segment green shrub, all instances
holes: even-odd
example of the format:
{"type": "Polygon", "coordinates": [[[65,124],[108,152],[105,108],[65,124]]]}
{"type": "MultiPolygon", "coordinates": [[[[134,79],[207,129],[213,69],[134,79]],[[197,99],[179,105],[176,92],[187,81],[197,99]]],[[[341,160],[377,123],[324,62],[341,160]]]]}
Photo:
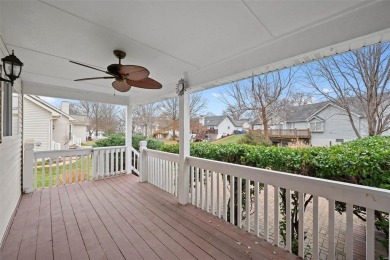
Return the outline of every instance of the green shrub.
{"type": "MultiPolygon", "coordinates": [[[[125,144],[125,136],[122,134],[113,134],[104,139],[99,140],[92,146],[95,147],[101,147],[120,146],[124,146],[125,144]]],[[[139,145],[140,141],[147,141],[147,147],[151,149],[158,150],[164,143],[158,140],[150,138],[148,138],[144,136],[136,134],[134,134],[132,138],[132,147],[136,149],[137,150],[139,150],[139,145]]]]}
{"type": "Polygon", "coordinates": [[[113,134],[104,139],[99,139],[101,140],[96,141],[93,147],[102,147],[119,146],[124,146],[125,144],[125,139],[124,135],[120,134],[113,134]]]}
{"type": "MultiPolygon", "coordinates": [[[[163,147],[164,143],[161,141],[156,139],[150,138],[148,138],[146,139],[147,143],[147,148],[155,150],[159,150],[162,145],[163,147]]],[[[138,143],[139,145],[139,142],[138,143]]]]}
{"type": "Polygon", "coordinates": [[[271,146],[272,144],[271,140],[266,136],[257,134],[256,133],[252,131],[249,131],[244,134],[239,142],[241,144],[257,145],[266,146],[271,146]]]}

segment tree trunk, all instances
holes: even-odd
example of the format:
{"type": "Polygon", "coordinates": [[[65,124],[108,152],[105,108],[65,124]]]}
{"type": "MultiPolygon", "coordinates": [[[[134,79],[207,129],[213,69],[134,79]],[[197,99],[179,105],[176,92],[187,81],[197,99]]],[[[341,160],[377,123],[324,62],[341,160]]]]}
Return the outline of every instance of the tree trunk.
{"type": "Polygon", "coordinates": [[[266,109],[263,105],[263,107],[261,107],[261,114],[263,123],[264,131],[264,135],[267,136],[268,136],[268,119],[266,113],[266,109]]]}

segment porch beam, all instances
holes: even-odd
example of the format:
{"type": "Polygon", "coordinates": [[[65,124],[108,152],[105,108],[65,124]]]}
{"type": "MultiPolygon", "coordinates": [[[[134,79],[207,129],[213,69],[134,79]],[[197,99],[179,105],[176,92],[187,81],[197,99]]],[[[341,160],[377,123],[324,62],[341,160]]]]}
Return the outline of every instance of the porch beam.
{"type": "Polygon", "coordinates": [[[190,115],[189,98],[189,94],[186,90],[183,95],[179,96],[179,175],[178,186],[179,190],[178,195],[179,199],[179,203],[183,205],[187,204],[189,201],[189,166],[185,159],[190,155],[190,115]]]}
{"type": "Polygon", "coordinates": [[[126,153],[126,173],[131,173],[132,169],[132,163],[131,165],[132,160],[131,156],[132,140],[132,114],[133,108],[129,101],[126,107],[126,129],[125,133],[126,133],[125,137],[126,153]]]}

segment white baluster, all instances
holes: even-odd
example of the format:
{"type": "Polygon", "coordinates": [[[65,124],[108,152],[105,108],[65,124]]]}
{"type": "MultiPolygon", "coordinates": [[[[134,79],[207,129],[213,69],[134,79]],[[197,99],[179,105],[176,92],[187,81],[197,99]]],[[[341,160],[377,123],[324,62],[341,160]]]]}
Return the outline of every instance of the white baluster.
{"type": "Polygon", "coordinates": [[[279,231],[279,187],[275,186],[274,187],[274,245],[279,246],[280,242],[279,231]]]}
{"type": "Polygon", "coordinates": [[[298,240],[298,255],[303,258],[304,256],[304,201],[305,195],[303,192],[299,192],[298,195],[299,211],[299,215],[298,240]]]}
{"type": "Polygon", "coordinates": [[[346,206],[346,258],[349,259],[353,259],[353,237],[354,239],[353,232],[353,205],[349,203],[347,203],[346,206]]]}

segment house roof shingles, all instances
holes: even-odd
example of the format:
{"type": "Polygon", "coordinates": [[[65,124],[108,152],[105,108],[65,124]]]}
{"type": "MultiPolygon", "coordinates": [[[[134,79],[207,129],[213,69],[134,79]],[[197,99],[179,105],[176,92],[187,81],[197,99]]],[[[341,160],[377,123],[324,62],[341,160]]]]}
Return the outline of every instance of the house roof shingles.
{"type": "Polygon", "coordinates": [[[204,125],[207,126],[217,126],[228,116],[212,116],[210,117],[205,117],[205,121],[204,125]]]}

